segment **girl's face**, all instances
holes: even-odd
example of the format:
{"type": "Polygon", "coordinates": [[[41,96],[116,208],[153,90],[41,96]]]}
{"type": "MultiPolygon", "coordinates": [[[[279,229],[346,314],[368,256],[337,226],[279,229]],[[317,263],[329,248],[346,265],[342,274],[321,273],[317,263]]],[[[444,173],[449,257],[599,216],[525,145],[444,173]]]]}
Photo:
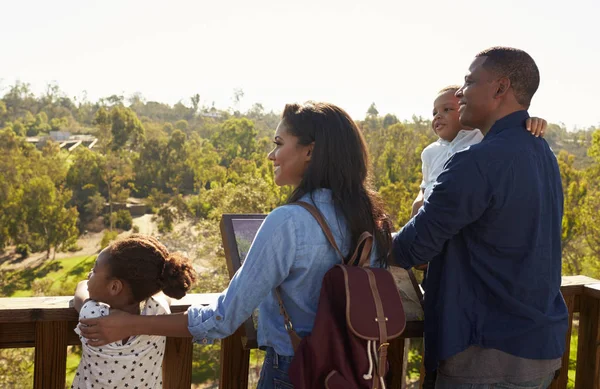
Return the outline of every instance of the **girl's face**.
{"type": "Polygon", "coordinates": [[[313,144],[305,145],[298,144],[298,137],[290,134],[284,121],[281,121],[276,130],[274,138],[275,148],[269,153],[268,158],[273,162],[275,171],[275,183],[279,186],[289,185],[295,187],[301,183],[304,173],[310,161],[313,144]]]}
{"type": "Polygon", "coordinates": [[[112,299],[111,289],[115,280],[110,273],[110,268],[108,263],[109,253],[105,248],[98,256],[93,268],[88,275],[88,290],[90,299],[106,303],[111,305],[112,299]]]}

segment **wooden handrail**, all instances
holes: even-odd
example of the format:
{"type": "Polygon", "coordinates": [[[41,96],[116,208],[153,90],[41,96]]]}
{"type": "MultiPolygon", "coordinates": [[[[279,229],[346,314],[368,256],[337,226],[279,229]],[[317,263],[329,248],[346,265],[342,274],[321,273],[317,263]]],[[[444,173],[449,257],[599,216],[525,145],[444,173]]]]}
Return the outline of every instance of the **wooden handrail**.
{"type": "MultiPolygon", "coordinates": [[[[74,330],[78,320],[77,312],[70,305],[71,297],[34,297],[32,298],[0,298],[0,348],[35,347],[34,368],[34,389],[64,389],[65,383],[67,349],[67,345],[79,345],[80,341],[74,330]]],[[[163,367],[163,389],[189,388],[191,384],[192,356],[192,343],[189,338],[167,338],[163,367]]],[[[172,313],[185,312],[190,305],[206,305],[215,300],[218,294],[189,294],[180,300],[172,300],[171,309],[172,313]]]]}
{"type": "MultiPolygon", "coordinates": [[[[66,345],[79,345],[79,340],[73,330],[77,323],[77,313],[69,305],[70,297],[37,297],[33,298],[0,298],[0,348],[35,347],[34,389],[63,389],[65,384],[66,358],[66,345]]],[[[600,389],[600,281],[584,276],[563,277],[561,290],[569,310],[569,329],[565,340],[567,348],[563,358],[561,374],[552,384],[551,389],[567,389],[568,367],[573,314],[579,312],[579,338],[575,389],[600,389]]],[[[192,344],[188,338],[168,338],[163,367],[163,383],[165,389],[191,387],[192,344]]],[[[223,341],[221,345],[221,373],[220,388],[233,389],[246,389],[248,381],[249,353],[243,349],[240,334],[236,333],[223,341]]],[[[390,351],[393,372],[397,372],[403,358],[404,338],[417,338],[422,336],[423,322],[409,322],[402,338],[394,341],[390,351]]],[[[206,305],[214,301],[218,294],[191,294],[180,300],[174,300],[170,309],[174,312],[183,312],[191,305],[206,305]]],[[[400,388],[402,380],[395,376],[388,388],[400,388]]]]}

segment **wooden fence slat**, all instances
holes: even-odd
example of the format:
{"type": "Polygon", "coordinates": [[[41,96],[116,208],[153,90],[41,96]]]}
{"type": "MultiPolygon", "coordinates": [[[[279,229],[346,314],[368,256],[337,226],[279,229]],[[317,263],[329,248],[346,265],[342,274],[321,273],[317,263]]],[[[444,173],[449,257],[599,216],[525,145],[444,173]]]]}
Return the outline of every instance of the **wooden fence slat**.
{"type": "Polygon", "coordinates": [[[564,296],[565,302],[567,306],[569,314],[568,324],[568,328],[566,336],[566,345],[565,352],[563,355],[560,374],[558,378],[551,383],[550,389],[566,389],[568,382],[569,359],[570,353],[570,343],[572,331],[572,325],[573,317],[575,306],[575,295],[568,295],[564,296]]]}
{"type": "Polygon", "coordinates": [[[221,359],[219,389],[248,389],[249,359],[250,351],[244,348],[242,344],[241,333],[241,327],[232,335],[226,338],[221,341],[221,359]]]}
{"type": "Polygon", "coordinates": [[[406,378],[405,375],[405,354],[406,348],[408,348],[410,343],[402,336],[391,341],[388,350],[389,371],[386,377],[387,387],[390,389],[403,389],[406,378]]]}
{"type": "Polygon", "coordinates": [[[193,346],[191,338],[174,338],[168,337],[166,344],[165,353],[163,361],[163,389],[172,389],[191,388],[192,366],[192,356],[193,346]]]}
{"type": "Polygon", "coordinates": [[[35,332],[35,348],[34,371],[34,389],[65,389],[66,369],[67,345],[68,336],[67,334],[68,328],[68,322],[64,321],[57,321],[55,322],[37,322],[35,332]]]}
{"type": "Polygon", "coordinates": [[[600,336],[599,326],[600,314],[600,300],[584,294],[580,298],[580,310],[578,348],[575,389],[598,389],[600,384],[599,370],[600,358],[599,354],[600,336]]]}

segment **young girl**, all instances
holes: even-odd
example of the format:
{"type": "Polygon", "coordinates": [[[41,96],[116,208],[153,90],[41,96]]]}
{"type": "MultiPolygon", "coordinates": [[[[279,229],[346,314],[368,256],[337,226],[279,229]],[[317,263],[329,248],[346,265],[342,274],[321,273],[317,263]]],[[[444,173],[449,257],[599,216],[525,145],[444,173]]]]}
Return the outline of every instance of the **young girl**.
{"type": "MultiPolygon", "coordinates": [[[[153,237],[141,235],[132,235],[125,239],[114,242],[99,254],[87,280],[79,283],[74,296],[74,305],[81,319],[105,316],[109,314],[111,307],[135,315],[152,316],[170,314],[170,301],[165,295],[178,299],[182,298],[190,288],[196,278],[191,262],[186,258],[177,253],[169,253],[166,247],[153,237]]],[[[71,388],[150,388],[155,389],[162,388],[162,362],[165,346],[165,336],[134,336],[99,347],[93,347],[82,337],[80,331],[76,328],[82,342],[82,357],[71,388]]]]}

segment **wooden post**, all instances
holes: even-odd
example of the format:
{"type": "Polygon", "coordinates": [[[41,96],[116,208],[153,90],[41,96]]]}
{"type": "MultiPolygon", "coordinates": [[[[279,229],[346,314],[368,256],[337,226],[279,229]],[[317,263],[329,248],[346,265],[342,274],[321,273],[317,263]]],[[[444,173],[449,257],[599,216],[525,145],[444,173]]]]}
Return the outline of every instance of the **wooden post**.
{"type": "Polygon", "coordinates": [[[242,347],[241,332],[241,327],[232,335],[226,338],[221,341],[220,374],[219,389],[248,389],[249,359],[250,352],[242,347]]]}
{"type": "Polygon", "coordinates": [[[577,365],[575,389],[596,389],[600,387],[600,368],[600,358],[599,354],[600,336],[599,326],[600,314],[600,299],[585,293],[580,298],[580,312],[577,365]]]}
{"type": "Polygon", "coordinates": [[[169,389],[190,388],[192,375],[192,354],[193,346],[191,338],[175,338],[169,337],[166,342],[165,353],[163,361],[163,389],[169,389]]]}
{"type": "Polygon", "coordinates": [[[65,389],[66,371],[67,341],[68,321],[41,321],[36,323],[35,334],[34,384],[34,389],[65,389]]]}
{"type": "Polygon", "coordinates": [[[405,348],[406,347],[405,338],[400,337],[391,341],[388,351],[389,370],[386,379],[387,387],[390,389],[403,389],[405,380],[404,360],[405,348]]]}
{"type": "Polygon", "coordinates": [[[575,308],[575,295],[565,295],[564,297],[568,310],[569,314],[568,323],[568,328],[566,336],[566,344],[565,353],[563,354],[561,368],[559,377],[551,383],[550,389],[566,389],[568,381],[569,360],[570,354],[570,343],[572,331],[572,327],[573,315],[575,308]]]}

